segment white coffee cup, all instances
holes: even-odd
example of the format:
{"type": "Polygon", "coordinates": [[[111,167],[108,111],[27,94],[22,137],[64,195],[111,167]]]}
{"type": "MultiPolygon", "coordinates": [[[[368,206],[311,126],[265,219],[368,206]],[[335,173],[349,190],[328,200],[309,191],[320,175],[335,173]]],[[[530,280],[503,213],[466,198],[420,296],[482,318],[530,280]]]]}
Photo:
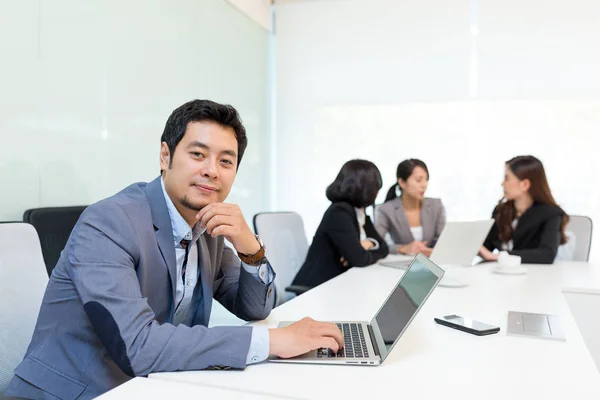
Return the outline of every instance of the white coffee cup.
{"type": "Polygon", "coordinates": [[[499,254],[498,260],[498,264],[502,267],[508,269],[521,267],[521,257],[516,255],[511,255],[507,252],[502,250],[499,254]]]}

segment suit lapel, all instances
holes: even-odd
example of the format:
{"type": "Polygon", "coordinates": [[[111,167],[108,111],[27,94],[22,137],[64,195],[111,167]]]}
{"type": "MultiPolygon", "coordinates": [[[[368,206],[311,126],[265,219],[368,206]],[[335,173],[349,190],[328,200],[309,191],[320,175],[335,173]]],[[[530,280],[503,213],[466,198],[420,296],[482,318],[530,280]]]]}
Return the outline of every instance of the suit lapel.
{"type": "Polygon", "coordinates": [[[177,274],[175,249],[172,228],[168,211],[161,184],[161,176],[146,185],[146,193],[150,207],[158,245],[162,256],[169,273],[171,284],[171,301],[174,301],[176,290],[176,272],[177,274]]]}
{"type": "Polygon", "coordinates": [[[422,227],[423,233],[423,241],[429,243],[433,237],[433,233],[431,230],[434,226],[433,216],[431,204],[427,199],[423,199],[421,206],[420,217],[421,221],[420,222],[422,227]]]}
{"type": "Polygon", "coordinates": [[[540,230],[542,225],[549,219],[555,217],[563,215],[563,211],[559,207],[548,205],[538,204],[536,203],[526,210],[519,219],[516,229],[513,232],[512,238],[514,246],[518,248],[524,243],[526,243],[531,240],[533,236],[537,235],[540,230]]]}
{"type": "Polygon", "coordinates": [[[511,238],[513,242],[513,247],[515,247],[519,248],[521,242],[526,232],[529,230],[530,226],[528,226],[527,218],[525,214],[524,213],[519,220],[515,229],[513,229],[512,238],[511,238]]]}
{"type": "Polygon", "coordinates": [[[406,216],[402,203],[401,198],[398,198],[394,213],[399,231],[402,239],[406,239],[406,243],[409,243],[415,240],[410,229],[409,223],[406,216]]]}

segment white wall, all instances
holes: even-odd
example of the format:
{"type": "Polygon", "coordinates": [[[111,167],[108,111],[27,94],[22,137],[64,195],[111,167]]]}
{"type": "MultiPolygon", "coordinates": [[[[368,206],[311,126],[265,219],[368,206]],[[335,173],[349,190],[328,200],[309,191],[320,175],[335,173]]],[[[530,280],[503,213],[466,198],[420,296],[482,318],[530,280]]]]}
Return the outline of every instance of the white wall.
{"type": "Polygon", "coordinates": [[[114,0],[0,0],[0,147],[2,154],[0,161],[0,220],[20,220],[25,209],[33,207],[89,204],[114,193],[133,182],[150,180],[158,175],[160,137],[166,120],[173,109],[193,98],[206,98],[234,105],[240,112],[248,132],[249,145],[229,200],[240,204],[247,217],[265,209],[268,200],[267,183],[269,115],[268,86],[268,51],[269,35],[264,29],[222,0],[131,0],[126,2],[114,0]]]}
{"type": "MultiPolygon", "coordinates": [[[[346,160],[358,157],[375,161],[385,178],[379,200],[394,181],[397,162],[410,157],[422,158],[431,169],[429,196],[442,197],[450,220],[487,218],[500,197],[504,162],[514,155],[532,153],[544,161],[555,197],[568,213],[589,215],[600,223],[600,160],[595,143],[600,127],[600,62],[600,3],[592,0],[557,1],[429,0],[372,0],[324,1],[276,5],[276,158],[276,209],[299,211],[305,219],[308,235],[312,236],[328,203],[323,192],[346,160]]],[[[600,239],[596,239],[591,259],[600,259],[600,239]]]]}

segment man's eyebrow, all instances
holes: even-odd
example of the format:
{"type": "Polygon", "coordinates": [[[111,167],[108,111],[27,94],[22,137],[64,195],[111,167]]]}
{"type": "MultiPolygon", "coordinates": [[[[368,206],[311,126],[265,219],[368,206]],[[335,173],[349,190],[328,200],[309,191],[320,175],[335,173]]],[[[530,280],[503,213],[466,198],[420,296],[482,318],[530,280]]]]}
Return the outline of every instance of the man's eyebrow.
{"type": "MultiPolygon", "coordinates": [[[[206,144],[202,142],[196,140],[191,142],[190,142],[187,147],[188,148],[198,147],[202,148],[206,150],[210,150],[210,147],[206,144]]],[[[236,151],[229,149],[225,150],[224,150],[219,154],[224,154],[229,155],[235,158],[237,155],[236,151]]]]}

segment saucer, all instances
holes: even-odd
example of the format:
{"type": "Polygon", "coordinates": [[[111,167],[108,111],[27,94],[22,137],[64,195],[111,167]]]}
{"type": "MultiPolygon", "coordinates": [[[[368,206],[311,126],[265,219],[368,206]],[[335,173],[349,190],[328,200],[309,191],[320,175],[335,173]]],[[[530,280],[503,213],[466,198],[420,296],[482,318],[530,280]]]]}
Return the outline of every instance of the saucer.
{"type": "Polygon", "coordinates": [[[440,281],[438,285],[438,286],[443,287],[459,288],[466,287],[469,285],[464,281],[455,277],[444,276],[440,281]]]}
{"type": "Polygon", "coordinates": [[[522,266],[514,267],[504,267],[500,265],[498,265],[492,269],[492,272],[497,274],[510,275],[520,275],[528,273],[526,267],[522,266]]]}

